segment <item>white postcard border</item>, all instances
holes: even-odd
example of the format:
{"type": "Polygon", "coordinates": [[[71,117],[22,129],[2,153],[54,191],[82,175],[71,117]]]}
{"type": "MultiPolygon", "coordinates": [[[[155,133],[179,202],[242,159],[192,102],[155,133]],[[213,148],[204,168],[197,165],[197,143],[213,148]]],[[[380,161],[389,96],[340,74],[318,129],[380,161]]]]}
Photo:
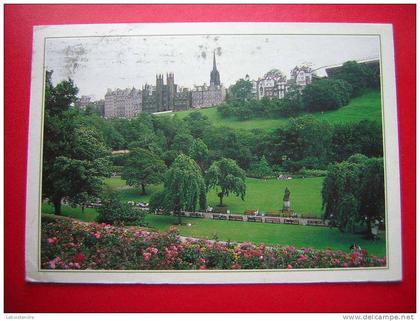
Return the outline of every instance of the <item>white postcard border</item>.
{"type": "Polygon", "coordinates": [[[30,116],[28,145],[26,217],[26,280],[32,282],[85,283],[134,283],[157,284],[211,284],[234,283],[297,283],[391,281],[400,281],[402,277],[401,223],[398,130],[394,54],[392,25],[385,24],[271,23],[148,23],[143,24],[62,25],[58,26],[38,26],[34,27],[30,116]],[[182,35],[211,34],[228,35],[253,34],[277,34],[380,35],[381,43],[381,59],[383,116],[386,183],[387,245],[387,268],[370,268],[319,270],[258,270],[246,271],[242,270],[216,271],[51,271],[39,270],[39,231],[38,226],[40,221],[41,165],[42,109],[44,74],[44,42],[46,38],[59,37],[68,37],[158,35],[182,35]]]}

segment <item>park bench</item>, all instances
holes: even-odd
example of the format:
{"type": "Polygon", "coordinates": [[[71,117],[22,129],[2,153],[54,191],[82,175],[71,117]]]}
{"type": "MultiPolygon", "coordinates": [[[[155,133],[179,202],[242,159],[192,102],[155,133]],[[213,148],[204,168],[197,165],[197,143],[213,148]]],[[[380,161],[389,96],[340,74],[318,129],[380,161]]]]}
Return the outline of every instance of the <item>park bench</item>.
{"type": "Polygon", "coordinates": [[[308,219],[317,219],[317,217],[312,215],[301,215],[301,218],[308,219]]]}
{"type": "Polygon", "coordinates": [[[268,223],[272,223],[279,224],[281,223],[281,219],[280,218],[272,217],[265,217],[265,222],[268,223]]]}
{"type": "Polygon", "coordinates": [[[319,220],[307,220],[307,225],[318,226],[325,226],[325,225],[324,221],[317,219],[319,220]]]}
{"type": "Polygon", "coordinates": [[[229,215],[229,220],[232,221],[243,221],[243,216],[241,215],[229,215]]]}
{"type": "Polygon", "coordinates": [[[262,217],[258,216],[248,216],[247,219],[248,222],[262,222],[262,217]]]}
{"type": "Polygon", "coordinates": [[[191,212],[193,213],[190,213],[190,217],[197,218],[202,218],[205,216],[201,213],[195,212],[191,212]]]}
{"type": "Polygon", "coordinates": [[[268,216],[275,216],[277,217],[282,215],[281,211],[270,211],[265,214],[268,216]]]}
{"type": "Polygon", "coordinates": [[[293,219],[284,219],[284,224],[292,224],[299,225],[299,220],[293,219]]]}
{"type": "Polygon", "coordinates": [[[247,215],[255,215],[257,211],[258,210],[250,210],[248,209],[244,211],[244,214],[247,215]]]}
{"type": "Polygon", "coordinates": [[[223,214],[213,214],[213,219],[226,220],[227,220],[228,216],[223,214]]]}
{"type": "Polygon", "coordinates": [[[228,209],[224,207],[216,207],[213,211],[213,212],[218,213],[227,214],[228,209]]]}

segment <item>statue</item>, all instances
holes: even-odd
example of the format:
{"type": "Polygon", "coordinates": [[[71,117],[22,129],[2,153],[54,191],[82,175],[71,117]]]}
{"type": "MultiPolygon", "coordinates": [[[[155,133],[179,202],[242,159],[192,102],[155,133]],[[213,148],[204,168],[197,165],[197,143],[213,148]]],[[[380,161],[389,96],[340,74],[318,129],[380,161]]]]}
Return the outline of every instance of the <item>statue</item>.
{"type": "Polygon", "coordinates": [[[289,211],[290,209],[290,192],[288,188],[286,187],[284,194],[283,201],[283,211],[289,211]]]}

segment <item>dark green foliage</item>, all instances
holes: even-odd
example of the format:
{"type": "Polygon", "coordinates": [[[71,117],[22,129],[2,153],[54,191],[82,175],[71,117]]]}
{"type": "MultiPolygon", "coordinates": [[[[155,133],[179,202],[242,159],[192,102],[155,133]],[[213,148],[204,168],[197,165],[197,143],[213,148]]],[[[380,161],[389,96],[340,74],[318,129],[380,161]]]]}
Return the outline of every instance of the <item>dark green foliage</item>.
{"type": "Polygon", "coordinates": [[[243,102],[252,99],[252,84],[249,80],[239,79],[234,85],[230,86],[229,90],[230,94],[228,100],[234,102],[243,102]]]}
{"type": "Polygon", "coordinates": [[[210,167],[206,174],[206,184],[208,189],[219,187],[221,191],[217,194],[220,200],[220,206],[224,205],[223,204],[223,198],[231,193],[239,197],[239,195],[243,201],[246,191],[245,176],[245,172],[238,166],[234,160],[230,159],[222,158],[222,159],[213,163],[210,167]]]}
{"type": "Polygon", "coordinates": [[[149,184],[156,184],[162,182],[166,169],[166,164],[156,155],[147,149],[135,148],[130,151],[127,157],[122,174],[122,178],[126,180],[128,185],[142,188],[142,193],[146,194],[145,186],[149,184]]]}
{"type": "Polygon", "coordinates": [[[168,211],[172,211],[177,215],[179,220],[178,222],[181,223],[181,211],[185,210],[192,211],[196,210],[197,208],[204,209],[206,205],[205,202],[206,188],[204,179],[201,173],[201,170],[195,161],[189,157],[181,153],[175,160],[167,172],[165,178],[163,194],[155,194],[153,200],[153,209],[162,208],[168,211]]]}
{"type": "Polygon", "coordinates": [[[190,150],[190,146],[192,145],[194,139],[193,136],[186,132],[180,132],[175,136],[171,149],[176,151],[179,153],[188,154],[190,150]]]}
{"type": "Polygon", "coordinates": [[[288,171],[296,171],[303,167],[310,169],[325,167],[328,163],[328,159],[332,132],[331,126],[327,123],[320,121],[310,115],[297,118],[292,118],[286,127],[278,129],[272,137],[270,151],[268,154],[271,162],[281,164],[288,171]]]}
{"type": "Polygon", "coordinates": [[[303,102],[305,110],[309,112],[329,111],[337,109],[349,103],[352,91],[351,85],[346,81],[339,79],[321,79],[310,84],[305,87],[302,93],[303,102]]]}
{"type": "Polygon", "coordinates": [[[196,161],[199,166],[203,170],[207,167],[207,163],[209,155],[209,151],[207,146],[200,138],[196,138],[192,143],[189,150],[189,156],[196,161]]]}
{"type": "Polygon", "coordinates": [[[336,68],[335,72],[330,77],[336,79],[341,79],[347,81],[353,87],[352,94],[353,97],[361,95],[367,88],[378,89],[379,87],[379,69],[376,67],[370,68],[365,64],[354,61],[349,61],[345,63],[344,62],[343,66],[336,68]]]}
{"type": "Polygon", "coordinates": [[[251,165],[247,175],[250,177],[261,178],[265,178],[272,177],[273,175],[273,171],[266,159],[264,155],[259,161],[252,164],[251,165]]]}
{"type": "Polygon", "coordinates": [[[61,82],[54,87],[51,82],[51,72],[47,72],[46,80],[43,152],[43,170],[42,189],[43,197],[47,197],[54,205],[56,214],[61,214],[61,202],[64,197],[72,204],[84,204],[90,198],[98,195],[102,188],[102,178],[110,176],[111,165],[109,158],[109,151],[104,143],[101,135],[94,126],[90,126],[79,111],[70,106],[76,101],[77,89],[71,80],[61,82]]]}
{"type": "Polygon", "coordinates": [[[343,231],[354,231],[357,224],[366,224],[368,229],[368,234],[371,233],[370,229],[371,223],[375,220],[382,220],[384,217],[384,170],[382,158],[369,158],[363,155],[357,154],[352,156],[346,161],[330,166],[328,170],[328,174],[324,181],[322,191],[324,214],[325,218],[331,220],[332,224],[337,226],[343,231]]]}
{"type": "Polygon", "coordinates": [[[102,205],[97,210],[99,214],[97,220],[99,223],[103,223],[123,225],[144,225],[144,212],[140,210],[136,210],[134,207],[127,204],[121,202],[118,197],[114,194],[109,194],[102,197],[102,205]]]}
{"type": "Polygon", "coordinates": [[[369,157],[381,157],[383,154],[382,127],[380,123],[365,120],[358,123],[350,124],[339,124],[334,126],[331,142],[331,161],[336,161],[340,162],[343,161],[352,155],[358,153],[363,154],[369,157]]]}

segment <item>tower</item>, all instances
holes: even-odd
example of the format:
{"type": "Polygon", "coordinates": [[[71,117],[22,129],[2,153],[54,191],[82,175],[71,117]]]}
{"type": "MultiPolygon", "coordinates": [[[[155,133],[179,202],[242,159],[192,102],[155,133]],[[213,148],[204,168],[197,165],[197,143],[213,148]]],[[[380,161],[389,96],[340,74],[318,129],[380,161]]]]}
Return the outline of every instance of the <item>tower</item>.
{"type": "Polygon", "coordinates": [[[213,68],[210,74],[210,85],[213,86],[220,86],[220,75],[218,69],[217,71],[216,63],[215,52],[213,52],[213,68]]]}
{"type": "Polygon", "coordinates": [[[168,95],[167,100],[168,104],[167,109],[169,110],[173,110],[174,106],[174,99],[176,90],[174,80],[174,74],[172,73],[167,73],[166,75],[167,81],[167,88],[168,86],[167,95],[168,95]]]}
{"type": "Polygon", "coordinates": [[[161,75],[156,75],[156,111],[162,111],[163,107],[163,101],[164,99],[163,94],[164,88],[163,79],[163,75],[159,74],[161,75]]]}

